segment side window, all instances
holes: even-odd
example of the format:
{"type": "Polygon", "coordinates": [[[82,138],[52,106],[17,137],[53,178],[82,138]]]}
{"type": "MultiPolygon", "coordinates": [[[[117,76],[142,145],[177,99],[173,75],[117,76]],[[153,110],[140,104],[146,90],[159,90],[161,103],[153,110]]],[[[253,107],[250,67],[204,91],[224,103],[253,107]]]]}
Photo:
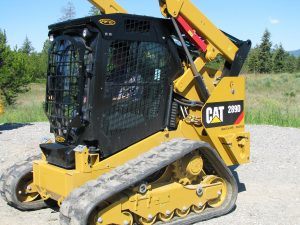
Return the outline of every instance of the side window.
{"type": "Polygon", "coordinates": [[[109,136],[121,133],[157,117],[160,109],[160,104],[163,94],[165,81],[171,70],[170,67],[171,55],[165,46],[159,43],[131,41],[113,41],[107,53],[108,61],[105,76],[105,98],[111,100],[111,108],[105,113],[106,120],[103,121],[104,129],[109,136]]]}

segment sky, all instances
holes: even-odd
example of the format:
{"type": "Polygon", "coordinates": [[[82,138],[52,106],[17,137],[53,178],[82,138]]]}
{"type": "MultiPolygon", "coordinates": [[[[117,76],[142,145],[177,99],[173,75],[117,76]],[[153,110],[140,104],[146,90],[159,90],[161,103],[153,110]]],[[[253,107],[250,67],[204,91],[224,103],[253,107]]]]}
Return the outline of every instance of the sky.
{"type": "MultiPolygon", "coordinates": [[[[300,31],[299,27],[300,19],[300,0],[253,0],[249,1],[235,0],[191,0],[216,26],[238,38],[244,40],[251,39],[254,45],[258,44],[266,27],[272,34],[271,40],[274,45],[281,43],[287,51],[300,49],[300,31]]],[[[7,0],[0,0],[0,29],[5,30],[7,35],[8,41],[12,48],[15,46],[21,47],[26,36],[28,37],[36,51],[40,51],[48,35],[48,25],[55,23],[62,15],[62,8],[66,5],[68,0],[21,0],[17,1],[7,0]]],[[[157,0],[117,0],[117,2],[125,8],[130,14],[148,15],[150,16],[161,17],[157,0]]],[[[71,0],[76,8],[76,17],[83,17],[88,15],[91,5],[88,0],[71,0]]]]}

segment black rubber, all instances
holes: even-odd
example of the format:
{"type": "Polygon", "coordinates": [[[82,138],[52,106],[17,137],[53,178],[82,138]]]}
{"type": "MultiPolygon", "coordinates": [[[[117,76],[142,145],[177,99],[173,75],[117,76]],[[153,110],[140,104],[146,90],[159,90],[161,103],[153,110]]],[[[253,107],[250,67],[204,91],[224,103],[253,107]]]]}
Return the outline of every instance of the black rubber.
{"type": "Polygon", "coordinates": [[[0,193],[2,198],[10,205],[22,211],[28,211],[37,210],[48,207],[47,203],[41,199],[31,202],[20,202],[17,197],[17,190],[16,190],[19,182],[27,175],[31,173],[32,175],[32,161],[40,159],[40,156],[31,156],[24,161],[19,163],[15,164],[9,168],[1,175],[0,182],[0,193]]]}

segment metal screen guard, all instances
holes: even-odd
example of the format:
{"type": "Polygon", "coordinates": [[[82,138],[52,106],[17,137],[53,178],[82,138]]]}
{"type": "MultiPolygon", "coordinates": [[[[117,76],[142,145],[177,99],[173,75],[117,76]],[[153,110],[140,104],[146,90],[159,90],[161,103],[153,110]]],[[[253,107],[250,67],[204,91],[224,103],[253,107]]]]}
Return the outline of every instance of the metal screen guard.
{"type": "Polygon", "coordinates": [[[66,137],[70,129],[70,122],[76,117],[81,115],[84,90],[84,75],[83,71],[84,67],[84,58],[86,52],[83,44],[78,44],[78,41],[71,40],[73,39],[65,36],[55,40],[49,53],[49,63],[47,85],[47,90],[45,110],[50,122],[52,128],[55,134],[66,137]]]}
{"type": "MultiPolygon", "coordinates": [[[[169,67],[171,60],[171,56],[167,50],[163,45],[157,43],[133,41],[113,41],[108,50],[108,62],[105,74],[105,98],[111,100],[111,105],[104,113],[100,126],[104,133],[108,136],[118,135],[138,126],[148,121],[155,119],[158,115],[166,78],[169,73],[169,67]]],[[[138,29],[147,30],[147,25],[138,26],[138,29]]],[[[131,29],[134,26],[127,26],[131,29]]]]}

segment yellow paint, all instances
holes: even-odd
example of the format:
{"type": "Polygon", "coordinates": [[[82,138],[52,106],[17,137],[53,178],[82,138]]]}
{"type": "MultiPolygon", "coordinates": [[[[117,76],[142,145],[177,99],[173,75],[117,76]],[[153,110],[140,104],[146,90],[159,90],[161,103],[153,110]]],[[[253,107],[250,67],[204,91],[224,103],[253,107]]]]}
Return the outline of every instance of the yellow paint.
{"type": "Polygon", "coordinates": [[[176,18],[179,14],[186,20],[193,29],[204,38],[208,40],[209,42],[213,47],[209,47],[206,54],[209,56],[208,59],[214,59],[211,56],[213,49],[219,51],[229,62],[233,62],[233,61],[238,50],[237,46],[236,46],[216,27],[203,13],[189,0],[166,0],[165,4],[161,3],[161,7],[166,8],[170,16],[176,18]]]}
{"type": "MultiPolygon", "coordinates": [[[[176,177],[171,178],[167,172],[159,181],[149,184],[145,193],[139,193],[137,187],[126,191],[126,195],[120,195],[117,201],[110,205],[106,205],[105,209],[99,211],[95,218],[101,218],[102,224],[122,224],[125,220],[131,224],[132,220],[132,216],[134,213],[142,224],[151,224],[156,221],[166,221],[172,219],[175,214],[178,216],[183,217],[187,216],[190,212],[194,212],[200,210],[199,207],[203,209],[208,205],[213,208],[218,207],[223,203],[227,194],[227,186],[223,179],[213,175],[203,175],[194,180],[195,184],[193,185],[183,185],[177,182],[184,177],[176,177]],[[201,185],[202,189],[202,194],[197,194],[197,189],[201,185]]],[[[188,156],[183,159],[191,159],[188,156]]],[[[184,172],[180,174],[184,176],[184,172]]],[[[198,174],[198,168],[196,168],[197,172],[198,174]]],[[[168,169],[173,167],[169,166],[168,169]]]]}
{"type": "Polygon", "coordinates": [[[111,19],[100,19],[99,22],[100,24],[108,26],[112,26],[116,25],[116,21],[111,19]]]}
{"type": "Polygon", "coordinates": [[[60,136],[57,136],[55,139],[56,142],[60,143],[64,143],[66,141],[64,137],[60,136]]]}
{"type": "Polygon", "coordinates": [[[127,13],[127,11],[117,3],[113,0],[89,0],[95,7],[99,9],[102,14],[122,13],[127,13]]]}
{"type": "Polygon", "coordinates": [[[221,123],[222,122],[218,117],[214,117],[212,121],[210,122],[214,124],[217,123],[221,123]]]}

